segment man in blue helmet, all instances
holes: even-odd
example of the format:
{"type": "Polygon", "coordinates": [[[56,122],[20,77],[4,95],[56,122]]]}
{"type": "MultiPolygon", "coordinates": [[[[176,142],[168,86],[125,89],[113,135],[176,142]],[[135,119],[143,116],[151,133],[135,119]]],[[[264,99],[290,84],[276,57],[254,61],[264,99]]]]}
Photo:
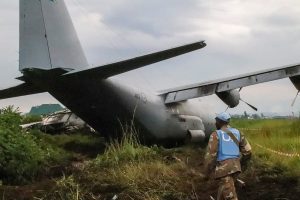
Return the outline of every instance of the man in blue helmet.
{"type": "Polygon", "coordinates": [[[251,147],[245,136],[236,129],[229,126],[230,121],[231,117],[228,113],[224,112],[217,115],[216,120],[216,126],[217,130],[211,134],[209,141],[207,154],[206,155],[206,174],[209,178],[213,171],[215,179],[219,180],[219,186],[217,200],[238,200],[234,184],[238,174],[241,172],[241,166],[240,157],[244,160],[248,160],[251,156],[251,147]]]}

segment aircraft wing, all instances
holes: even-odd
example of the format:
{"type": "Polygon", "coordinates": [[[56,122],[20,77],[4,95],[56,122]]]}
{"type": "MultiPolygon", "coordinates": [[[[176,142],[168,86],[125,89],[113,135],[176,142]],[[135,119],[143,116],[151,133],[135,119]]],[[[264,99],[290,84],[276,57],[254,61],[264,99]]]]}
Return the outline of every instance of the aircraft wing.
{"type": "Polygon", "coordinates": [[[300,75],[300,64],[293,65],[285,66],[282,67],[259,71],[252,73],[245,74],[231,77],[222,79],[205,82],[176,88],[165,90],[160,93],[160,95],[165,95],[165,102],[166,104],[178,102],[194,98],[206,96],[221,92],[227,91],[252,85],[271,81],[285,78],[290,77],[295,77],[300,75]]]}
{"type": "Polygon", "coordinates": [[[68,73],[63,76],[73,78],[77,77],[79,78],[84,76],[92,78],[93,77],[102,79],[106,78],[123,73],[148,65],[152,64],[178,56],[193,51],[206,47],[206,43],[203,41],[198,42],[182,46],[166,50],[150,54],[122,61],[93,68],[81,71],[73,71],[68,73]]]}
{"type": "Polygon", "coordinates": [[[47,92],[45,91],[35,87],[32,85],[28,83],[23,83],[19,85],[9,88],[2,90],[0,90],[0,99],[5,99],[15,97],[28,95],[40,93],[47,92]]]}

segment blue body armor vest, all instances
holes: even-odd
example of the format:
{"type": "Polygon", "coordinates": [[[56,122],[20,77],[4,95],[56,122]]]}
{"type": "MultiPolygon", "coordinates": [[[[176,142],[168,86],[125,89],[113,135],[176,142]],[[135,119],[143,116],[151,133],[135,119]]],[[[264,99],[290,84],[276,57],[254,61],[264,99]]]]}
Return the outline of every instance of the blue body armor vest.
{"type": "MultiPolygon", "coordinates": [[[[239,146],[236,145],[236,144],[227,133],[221,130],[217,130],[217,134],[219,139],[218,153],[217,157],[217,161],[223,161],[228,159],[239,158],[240,154],[239,146]]],[[[240,140],[240,132],[236,129],[232,128],[228,128],[228,130],[232,132],[235,137],[236,137],[239,142],[240,140]]]]}

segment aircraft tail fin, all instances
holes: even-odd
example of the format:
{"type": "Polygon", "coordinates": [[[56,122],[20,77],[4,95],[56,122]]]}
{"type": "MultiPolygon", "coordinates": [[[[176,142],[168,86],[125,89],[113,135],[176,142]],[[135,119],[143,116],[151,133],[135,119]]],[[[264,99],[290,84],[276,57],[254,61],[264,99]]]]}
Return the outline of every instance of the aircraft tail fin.
{"type": "Polygon", "coordinates": [[[20,48],[19,57],[20,64],[19,68],[22,73],[27,68],[49,69],[60,68],[71,70],[75,69],[77,70],[86,68],[89,65],[85,56],[78,38],[70,16],[63,0],[20,0],[20,48]]]}

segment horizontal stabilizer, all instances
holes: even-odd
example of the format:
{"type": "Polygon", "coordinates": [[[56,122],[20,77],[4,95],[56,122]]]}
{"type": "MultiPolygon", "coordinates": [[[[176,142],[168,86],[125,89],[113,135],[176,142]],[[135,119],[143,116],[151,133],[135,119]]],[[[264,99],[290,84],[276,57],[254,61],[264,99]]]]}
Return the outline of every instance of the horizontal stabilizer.
{"type": "Polygon", "coordinates": [[[205,42],[203,41],[202,41],[194,43],[167,50],[146,55],[127,60],[114,63],[101,66],[86,70],[80,71],[73,71],[65,75],[65,77],[81,77],[83,76],[88,77],[103,78],[101,79],[106,78],[123,73],[148,65],[152,64],[178,56],[193,51],[200,49],[206,46],[205,42]]]}
{"type": "Polygon", "coordinates": [[[28,83],[24,83],[17,86],[2,90],[0,90],[0,99],[4,99],[16,97],[28,95],[40,93],[47,92],[45,91],[35,87],[28,83]]]}

